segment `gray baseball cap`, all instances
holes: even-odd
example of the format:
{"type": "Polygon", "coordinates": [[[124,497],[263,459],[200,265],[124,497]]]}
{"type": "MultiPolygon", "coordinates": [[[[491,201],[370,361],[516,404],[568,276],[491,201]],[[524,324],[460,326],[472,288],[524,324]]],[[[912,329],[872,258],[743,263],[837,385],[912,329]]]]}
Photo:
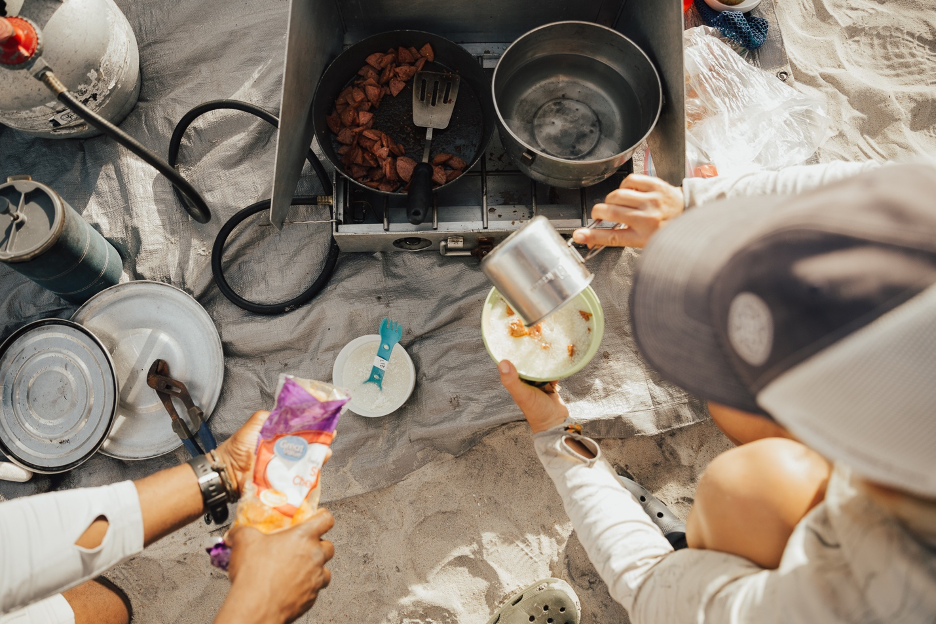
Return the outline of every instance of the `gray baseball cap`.
{"type": "Polygon", "coordinates": [[[796,196],[753,197],[723,201],[690,211],[656,235],[643,253],[631,292],[630,307],[635,339],[642,356],[665,377],[701,398],[774,418],[809,446],[833,460],[842,460],[867,479],[925,496],[936,496],[936,257],[936,168],[924,165],[893,165],[796,196]]]}

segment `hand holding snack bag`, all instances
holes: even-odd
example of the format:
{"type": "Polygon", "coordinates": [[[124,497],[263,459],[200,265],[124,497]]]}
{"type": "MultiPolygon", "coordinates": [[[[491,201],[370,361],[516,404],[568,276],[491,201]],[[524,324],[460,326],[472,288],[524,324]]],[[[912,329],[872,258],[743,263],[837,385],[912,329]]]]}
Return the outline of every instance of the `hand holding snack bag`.
{"type": "MultiPolygon", "coordinates": [[[[310,518],[318,507],[321,468],[330,455],[330,446],[339,417],[350,397],[346,391],[326,383],[281,375],[275,406],[261,429],[250,480],[245,484],[233,526],[249,526],[267,534],[298,524],[310,518]]],[[[208,549],[214,565],[226,570],[229,548],[222,542],[208,549]]]]}

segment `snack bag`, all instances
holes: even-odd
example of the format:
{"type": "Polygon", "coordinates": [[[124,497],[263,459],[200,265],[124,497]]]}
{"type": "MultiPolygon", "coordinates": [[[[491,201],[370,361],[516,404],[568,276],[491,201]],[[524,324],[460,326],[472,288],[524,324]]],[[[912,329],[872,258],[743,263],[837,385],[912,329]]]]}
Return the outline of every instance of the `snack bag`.
{"type": "Polygon", "coordinates": [[[251,526],[265,533],[288,527],[308,519],[317,508],[320,494],[319,478],[342,408],[351,398],[345,391],[326,383],[300,379],[287,375],[281,375],[275,406],[262,428],[254,462],[253,479],[245,485],[242,497],[237,507],[237,515],[234,526],[242,525],[251,526]]]}
{"type": "MultiPolygon", "coordinates": [[[[267,534],[307,520],[318,507],[320,472],[328,453],[339,417],[350,397],[346,391],[326,383],[281,375],[274,408],[261,429],[251,479],[244,487],[233,526],[250,526],[267,534]]],[[[222,542],[215,542],[207,549],[215,566],[225,569],[229,550],[222,542]]]]}

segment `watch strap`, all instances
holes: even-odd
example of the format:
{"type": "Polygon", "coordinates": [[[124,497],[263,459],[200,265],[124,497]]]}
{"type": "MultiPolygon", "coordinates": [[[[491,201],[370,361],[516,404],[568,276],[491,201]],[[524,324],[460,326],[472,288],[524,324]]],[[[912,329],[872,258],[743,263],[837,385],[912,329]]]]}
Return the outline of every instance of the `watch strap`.
{"type": "Polygon", "coordinates": [[[193,469],[196,475],[201,492],[204,505],[215,524],[219,525],[225,522],[229,516],[227,507],[228,495],[221,476],[212,466],[208,458],[204,455],[198,455],[187,462],[193,469]]]}

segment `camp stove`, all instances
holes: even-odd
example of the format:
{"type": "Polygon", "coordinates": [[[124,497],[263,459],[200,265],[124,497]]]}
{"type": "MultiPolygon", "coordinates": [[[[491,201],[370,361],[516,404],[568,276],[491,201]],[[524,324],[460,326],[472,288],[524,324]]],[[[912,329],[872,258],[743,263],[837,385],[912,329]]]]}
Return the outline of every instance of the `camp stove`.
{"type": "MultiPolygon", "coordinates": [[[[407,197],[396,197],[374,192],[352,183],[344,176],[334,173],[334,236],[341,250],[347,252],[401,251],[408,252],[437,252],[444,256],[474,256],[480,260],[497,244],[530,219],[539,215],[547,217],[558,231],[566,236],[589,223],[591,207],[605,198],[634,168],[629,160],[614,176],[594,186],[580,189],[562,189],[536,182],[518,170],[501,144],[499,135],[495,132],[485,154],[476,165],[451,184],[434,192],[432,211],[422,224],[412,225],[407,218],[407,197]]],[[[506,44],[461,44],[471,52],[488,72],[492,72],[506,44]]]]}
{"type": "Polygon", "coordinates": [[[547,217],[559,232],[569,237],[575,229],[588,225],[591,207],[616,188],[632,169],[630,161],[613,176],[598,185],[581,189],[560,189],[536,182],[516,169],[495,135],[485,154],[474,167],[449,186],[434,193],[432,212],[423,224],[413,225],[407,220],[407,197],[393,197],[363,189],[339,175],[335,176],[335,212],[334,235],[341,250],[347,252],[399,251],[421,252],[434,251],[444,256],[474,256],[480,259],[498,243],[537,214],[547,217]]]}
{"type": "MultiPolygon", "coordinates": [[[[271,203],[270,221],[279,228],[284,224],[314,131],[311,112],[314,90],[327,65],[345,49],[370,36],[394,30],[418,30],[437,34],[467,49],[491,75],[504,51],[521,35],[544,24],[568,20],[583,20],[617,30],[642,49],[656,68],[663,86],[663,105],[655,127],[647,139],[656,175],[673,184],[680,184],[685,172],[685,122],[682,41],[684,18],[680,1],[595,0],[543,0],[533,3],[510,0],[478,0],[450,3],[414,2],[407,0],[358,0],[349,3],[332,0],[290,0],[286,56],[271,203]]],[[[335,240],[344,252],[399,251],[439,253],[446,255],[481,255],[535,215],[544,215],[565,235],[588,223],[591,207],[619,185],[626,173],[625,168],[600,184],[581,190],[560,189],[533,182],[516,168],[495,136],[480,161],[462,176],[435,192],[431,214],[421,225],[411,225],[407,219],[405,197],[388,197],[362,189],[338,175],[334,177],[335,240]]]]}

